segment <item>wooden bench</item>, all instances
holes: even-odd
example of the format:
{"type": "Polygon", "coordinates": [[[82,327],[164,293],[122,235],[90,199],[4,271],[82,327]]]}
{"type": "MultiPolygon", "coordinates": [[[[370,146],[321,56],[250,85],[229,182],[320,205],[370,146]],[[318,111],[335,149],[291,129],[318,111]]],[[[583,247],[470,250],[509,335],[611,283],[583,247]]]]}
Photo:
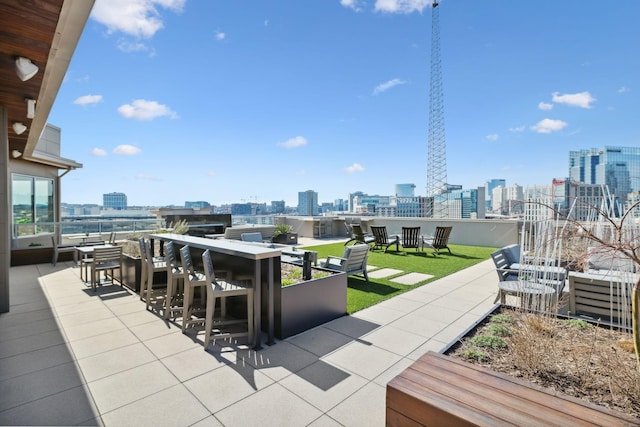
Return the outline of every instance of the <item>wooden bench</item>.
{"type": "Polygon", "coordinates": [[[571,272],[569,276],[569,311],[571,316],[586,316],[604,323],[630,327],[632,315],[631,310],[631,302],[632,288],[637,276],[630,273],[619,273],[612,271],[605,274],[589,272],[585,273],[571,272]],[[628,323],[627,326],[621,323],[628,323]]]}
{"type": "Polygon", "coordinates": [[[494,371],[434,352],[428,352],[387,384],[386,405],[386,426],[427,426],[431,427],[446,426],[560,426],[633,426],[640,425],[639,419],[582,401],[576,398],[552,391],[494,371]]]}

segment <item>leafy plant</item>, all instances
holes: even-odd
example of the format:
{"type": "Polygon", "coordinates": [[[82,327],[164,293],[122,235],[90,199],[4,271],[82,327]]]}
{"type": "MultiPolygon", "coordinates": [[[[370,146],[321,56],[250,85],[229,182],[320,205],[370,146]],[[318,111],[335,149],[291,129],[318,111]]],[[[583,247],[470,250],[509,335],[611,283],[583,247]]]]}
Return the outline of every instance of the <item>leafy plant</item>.
{"type": "Polygon", "coordinates": [[[479,335],[474,337],[471,341],[472,344],[478,347],[490,348],[495,350],[500,349],[508,347],[506,343],[502,338],[496,336],[487,334],[488,335],[482,334],[484,335],[479,335]]]}
{"type": "Polygon", "coordinates": [[[479,350],[470,349],[466,349],[464,352],[464,357],[469,360],[481,361],[486,360],[488,359],[488,355],[485,353],[479,350]]]}
{"type": "Polygon", "coordinates": [[[511,324],[515,323],[515,319],[514,319],[509,315],[504,313],[500,313],[491,317],[491,322],[494,323],[502,324],[507,323],[511,324]]]}
{"type": "Polygon", "coordinates": [[[579,329],[584,329],[590,327],[589,323],[581,319],[568,319],[567,322],[570,325],[579,329]]]}
{"type": "Polygon", "coordinates": [[[495,336],[500,337],[510,336],[511,334],[511,330],[506,326],[502,324],[493,324],[488,327],[488,329],[489,333],[495,336]]]}
{"type": "Polygon", "coordinates": [[[277,224],[274,233],[274,237],[283,234],[287,234],[292,232],[293,231],[293,227],[291,225],[287,224],[277,224]]]}

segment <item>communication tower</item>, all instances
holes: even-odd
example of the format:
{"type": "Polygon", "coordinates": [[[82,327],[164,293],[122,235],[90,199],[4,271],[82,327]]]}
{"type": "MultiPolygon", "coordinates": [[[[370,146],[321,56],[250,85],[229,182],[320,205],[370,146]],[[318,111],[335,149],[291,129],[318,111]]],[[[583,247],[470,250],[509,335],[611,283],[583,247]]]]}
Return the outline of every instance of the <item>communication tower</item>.
{"type": "Polygon", "coordinates": [[[439,15],[439,3],[435,0],[432,4],[432,24],[430,86],[428,144],[427,185],[427,198],[431,199],[433,204],[429,204],[426,213],[426,217],[443,218],[448,217],[448,213],[445,193],[447,192],[446,144],[444,116],[444,108],[440,42],[439,15]]]}

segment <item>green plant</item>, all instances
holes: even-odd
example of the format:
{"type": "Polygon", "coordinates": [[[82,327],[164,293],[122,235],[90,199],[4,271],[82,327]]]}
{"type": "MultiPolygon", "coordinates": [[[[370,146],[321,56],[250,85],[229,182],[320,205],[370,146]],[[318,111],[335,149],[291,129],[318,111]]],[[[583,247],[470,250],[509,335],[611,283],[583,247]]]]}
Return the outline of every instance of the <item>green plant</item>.
{"type": "Polygon", "coordinates": [[[515,320],[509,315],[504,313],[500,313],[491,317],[491,322],[494,323],[502,324],[507,323],[511,324],[515,323],[515,320]]]}
{"type": "Polygon", "coordinates": [[[510,336],[511,334],[511,330],[506,326],[502,324],[493,324],[489,326],[488,325],[488,329],[489,333],[495,336],[500,337],[510,336]]]}
{"type": "Polygon", "coordinates": [[[581,319],[568,319],[567,322],[570,325],[579,329],[584,329],[590,327],[589,323],[581,319]]]}
{"type": "Polygon", "coordinates": [[[478,335],[474,337],[470,342],[477,347],[490,348],[494,350],[506,348],[507,346],[506,342],[502,338],[492,335],[486,335],[478,335]]]}
{"type": "Polygon", "coordinates": [[[489,356],[485,353],[481,351],[472,349],[466,349],[464,352],[464,357],[469,360],[480,361],[487,360],[489,356]]]}
{"type": "Polygon", "coordinates": [[[287,234],[292,232],[293,231],[293,227],[291,225],[287,224],[277,224],[274,233],[274,237],[283,234],[287,234]]]}

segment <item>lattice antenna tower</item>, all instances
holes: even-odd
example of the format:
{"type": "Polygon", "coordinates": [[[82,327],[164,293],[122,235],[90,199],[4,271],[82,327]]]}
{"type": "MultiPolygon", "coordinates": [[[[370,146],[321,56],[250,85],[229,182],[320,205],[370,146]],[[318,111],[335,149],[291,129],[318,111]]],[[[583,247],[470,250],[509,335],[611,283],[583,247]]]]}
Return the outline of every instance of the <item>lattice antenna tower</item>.
{"type": "Polygon", "coordinates": [[[446,200],[444,195],[447,191],[446,144],[444,116],[444,103],[442,75],[438,0],[434,0],[432,4],[432,25],[430,90],[428,144],[427,187],[427,197],[433,198],[433,205],[429,205],[426,215],[428,217],[443,218],[448,217],[446,200]]]}

